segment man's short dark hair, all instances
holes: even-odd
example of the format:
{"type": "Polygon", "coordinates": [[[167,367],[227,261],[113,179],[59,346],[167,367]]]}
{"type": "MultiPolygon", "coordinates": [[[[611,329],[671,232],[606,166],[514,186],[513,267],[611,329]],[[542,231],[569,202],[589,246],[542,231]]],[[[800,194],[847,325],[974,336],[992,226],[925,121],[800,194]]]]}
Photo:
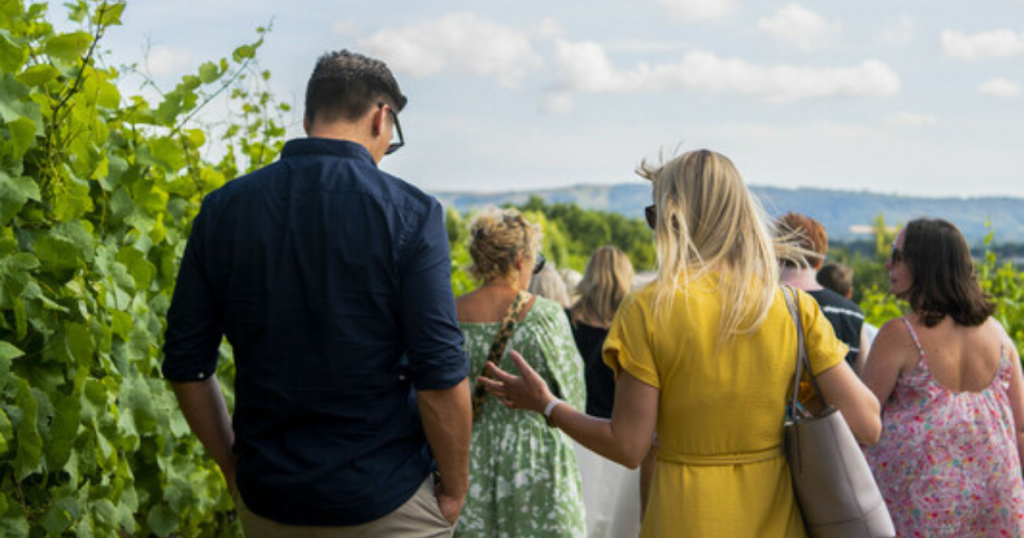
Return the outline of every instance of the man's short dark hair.
{"type": "Polygon", "coordinates": [[[933,327],[948,315],[961,325],[970,327],[981,325],[994,313],[995,307],[978,282],[969,248],[963,235],[955,225],[943,219],[919,218],[909,222],[905,227],[903,249],[903,258],[913,277],[913,284],[900,296],[907,300],[913,310],[919,314],[927,327],[933,327]]]}
{"type": "Polygon", "coordinates": [[[388,104],[396,113],[402,110],[408,99],[403,95],[395,78],[384,62],[345,50],[326,53],[319,58],[307,85],[305,107],[305,117],[311,124],[315,121],[357,120],[380,101],[388,104]]]}
{"type": "Polygon", "coordinates": [[[819,284],[845,297],[849,297],[852,292],[853,282],[853,273],[852,269],[844,265],[834,263],[830,263],[823,266],[817,273],[816,278],[819,284]]]}

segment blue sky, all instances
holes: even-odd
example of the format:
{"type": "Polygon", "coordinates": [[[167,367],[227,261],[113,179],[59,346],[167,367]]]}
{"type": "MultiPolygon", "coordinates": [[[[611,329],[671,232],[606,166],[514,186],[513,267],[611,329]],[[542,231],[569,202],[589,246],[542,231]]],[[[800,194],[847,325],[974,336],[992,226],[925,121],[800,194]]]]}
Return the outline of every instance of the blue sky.
{"type": "Polygon", "coordinates": [[[291,132],[298,137],[304,84],[319,53],[345,47],[387,60],[411,101],[401,117],[408,146],[382,162],[382,167],[430,191],[536,190],[574,184],[639,182],[632,172],[640,161],[704,146],[732,157],[748,183],[789,187],[802,186],[932,196],[1024,196],[1024,0],[760,0],[600,0],[400,1],[130,0],[123,25],[106,36],[113,62],[145,61],[156,80],[169,89],[180,76],[254,38],[254,29],[273,20],[273,29],[259,54],[261,66],[272,71],[275,93],[297,106],[291,132]]]}

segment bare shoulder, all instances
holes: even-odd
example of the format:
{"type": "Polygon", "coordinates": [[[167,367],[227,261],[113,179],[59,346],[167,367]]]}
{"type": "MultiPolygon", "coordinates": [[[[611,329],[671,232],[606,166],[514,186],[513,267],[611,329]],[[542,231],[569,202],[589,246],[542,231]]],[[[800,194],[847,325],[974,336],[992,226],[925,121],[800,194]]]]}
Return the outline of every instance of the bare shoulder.
{"type": "Polygon", "coordinates": [[[983,326],[997,335],[1004,351],[1005,356],[1015,361],[1019,360],[1016,346],[1003,325],[998,320],[990,316],[983,326]]]}
{"type": "Polygon", "coordinates": [[[885,361],[902,370],[916,363],[920,356],[917,348],[903,318],[894,318],[883,324],[871,345],[869,361],[885,361]]]}
{"type": "Polygon", "coordinates": [[[470,322],[475,321],[481,317],[481,307],[484,303],[480,299],[479,290],[473,290],[456,298],[455,300],[458,319],[461,322],[470,322]]]}

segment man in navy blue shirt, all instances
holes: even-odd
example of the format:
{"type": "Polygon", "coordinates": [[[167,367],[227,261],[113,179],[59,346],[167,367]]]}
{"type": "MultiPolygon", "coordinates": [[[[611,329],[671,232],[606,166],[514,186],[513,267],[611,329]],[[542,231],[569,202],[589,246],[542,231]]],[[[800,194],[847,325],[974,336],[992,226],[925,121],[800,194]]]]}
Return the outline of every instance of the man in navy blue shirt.
{"type": "Polygon", "coordinates": [[[346,51],[322,55],[308,83],[304,126],[309,138],[288,141],[278,162],[232,181],[206,197],[191,229],[167,322],[163,374],[170,380],[191,428],[220,467],[235,497],[248,536],[290,536],[319,527],[331,527],[330,536],[449,536],[467,494],[471,416],[467,378],[469,366],[458,325],[450,281],[450,258],[441,205],[417,188],[378,169],[378,161],[404,144],[397,116],[407,101],[384,63],[346,51]],[[215,376],[219,345],[225,336],[234,349],[236,403],[233,421],[229,416],[215,376]]]}

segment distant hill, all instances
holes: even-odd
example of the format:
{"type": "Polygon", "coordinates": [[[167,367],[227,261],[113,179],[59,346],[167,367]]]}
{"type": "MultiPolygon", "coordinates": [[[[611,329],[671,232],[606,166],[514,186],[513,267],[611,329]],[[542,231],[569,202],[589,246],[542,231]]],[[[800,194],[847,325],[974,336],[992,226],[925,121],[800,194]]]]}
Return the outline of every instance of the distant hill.
{"type": "MultiPolygon", "coordinates": [[[[752,191],[757,195],[768,212],[774,216],[790,211],[795,211],[811,216],[824,224],[831,238],[847,241],[866,237],[871,223],[881,213],[888,224],[896,225],[920,216],[941,217],[952,221],[963,231],[971,244],[978,244],[988,232],[985,222],[991,222],[997,243],[1024,243],[1024,199],[1004,197],[966,198],[930,198],[901,196],[864,192],[804,188],[788,189],[775,187],[751,186],[752,191]]],[[[637,218],[643,216],[643,207],[651,203],[650,187],[646,184],[620,184],[616,185],[582,185],[539,191],[515,191],[496,193],[470,193],[462,192],[434,193],[445,206],[452,206],[462,212],[490,204],[524,204],[532,194],[550,203],[564,202],[576,204],[583,208],[610,211],[637,218]]]]}

